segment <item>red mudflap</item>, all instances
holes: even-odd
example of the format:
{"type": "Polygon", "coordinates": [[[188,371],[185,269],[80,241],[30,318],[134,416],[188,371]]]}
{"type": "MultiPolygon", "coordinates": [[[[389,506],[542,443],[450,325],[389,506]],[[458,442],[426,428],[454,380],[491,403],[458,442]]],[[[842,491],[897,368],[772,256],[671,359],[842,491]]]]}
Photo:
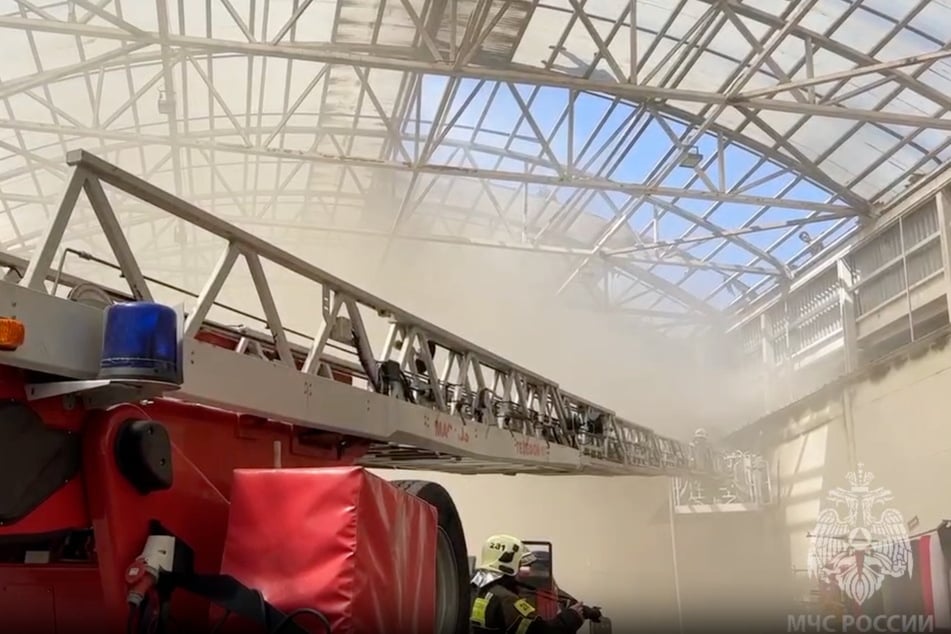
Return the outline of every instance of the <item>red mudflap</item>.
{"type": "MultiPolygon", "coordinates": [[[[305,607],[319,610],[329,618],[334,634],[430,634],[434,632],[435,596],[436,511],[431,506],[358,467],[316,469],[235,470],[228,531],[221,572],[233,576],[247,586],[261,590],[268,602],[285,612],[305,607]]],[[[322,632],[320,624],[311,616],[304,614],[294,621],[314,633],[322,632]]]]}

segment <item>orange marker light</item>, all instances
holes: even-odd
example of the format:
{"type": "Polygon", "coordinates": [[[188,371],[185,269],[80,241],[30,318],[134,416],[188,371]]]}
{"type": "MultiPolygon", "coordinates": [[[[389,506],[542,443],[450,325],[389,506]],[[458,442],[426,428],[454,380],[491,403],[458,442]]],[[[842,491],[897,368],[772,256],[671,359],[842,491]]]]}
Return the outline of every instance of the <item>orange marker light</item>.
{"type": "Polygon", "coordinates": [[[5,351],[12,351],[17,349],[24,343],[25,337],[25,327],[23,323],[13,318],[0,317],[0,350],[5,351]]]}

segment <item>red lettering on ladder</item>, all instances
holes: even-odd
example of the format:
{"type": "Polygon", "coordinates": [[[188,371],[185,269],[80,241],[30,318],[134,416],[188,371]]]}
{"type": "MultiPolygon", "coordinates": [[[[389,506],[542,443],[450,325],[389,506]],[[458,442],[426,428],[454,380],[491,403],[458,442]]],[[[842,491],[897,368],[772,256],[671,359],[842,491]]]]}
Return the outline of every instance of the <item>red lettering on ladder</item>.
{"type": "Polygon", "coordinates": [[[441,438],[449,438],[449,436],[452,431],[452,425],[442,420],[437,419],[435,423],[435,433],[436,437],[441,438]]]}
{"type": "Polygon", "coordinates": [[[453,438],[462,443],[470,443],[470,435],[465,425],[461,426],[457,434],[454,434],[455,430],[454,425],[444,420],[437,418],[434,427],[436,438],[447,439],[453,438]]]}
{"type": "Polygon", "coordinates": [[[527,439],[516,440],[515,443],[516,452],[520,455],[540,457],[547,455],[547,447],[546,447],[539,443],[534,443],[527,439]]]}

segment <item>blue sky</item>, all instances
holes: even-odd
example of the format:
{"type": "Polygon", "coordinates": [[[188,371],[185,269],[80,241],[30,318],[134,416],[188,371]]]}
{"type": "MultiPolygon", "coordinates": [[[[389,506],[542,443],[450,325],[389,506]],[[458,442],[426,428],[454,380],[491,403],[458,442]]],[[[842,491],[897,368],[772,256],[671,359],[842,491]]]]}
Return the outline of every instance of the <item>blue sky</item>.
{"type": "MultiPolygon", "coordinates": [[[[612,107],[612,99],[585,93],[576,98],[573,135],[575,160],[593,174],[610,162],[617,164],[608,177],[620,183],[645,183],[652,168],[671,147],[671,138],[662,125],[652,121],[634,145],[629,148],[632,138],[621,135],[611,141],[610,136],[636,113],[634,104],[621,103],[612,107]],[[598,149],[608,141],[608,148],[594,161],[598,149]],[[603,116],[608,120],[598,129],[603,116]]],[[[516,138],[509,146],[510,153],[537,156],[544,151],[530,123],[522,118],[522,110],[507,85],[497,86],[485,81],[461,114],[446,139],[493,148],[493,152],[470,151],[478,167],[523,173],[526,164],[516,156],[499,161],[498,150],[503,150],[517,124],[516,138]],[[483,117],[483,130],[473,136],[473,131],[483,117]]],[[[565,121],[554,130],[570,96],[565,88],[543,87],[529,104],[533,87],[525,85],[515,87],[544,137],[554,136],[549,147],[559,161],[567,161],[569,128],[565,121]]],[[[730,143],[725,154],[726,172],[723,176],[728,188],[734,186],[761,158],[753,152],[730,143]]],[[[724,202],[707,220],[724,229],[738,229],[756,212],[757,206],[724,202]]],[[[428,77],[423,81],[422,120],[433,120],[448,80],[444,77],[428,77]]],[[[680,238],[695,225],[689,220],[672,213],[664,213],[656,232],[660,241],[680,238]]],[[[683,286],[692,293],[703,297],[723,281],[721,273],[698,269],[683,286]]],[[[794,173],[784,173],[744,192],[753,196],[776,197],[797,178],[794,173]]],[[[828,192],[804,179],[784,194],[787,198],[822,203],[831,198],[828,192]]],[[[712,258],[717,263],[747,265],[753,256],[740,246],[730,242],[712,258]]],[[[807,211],[770,208],[755,221],[758,226],[803,218],[807,211]]],[[[447,112],[446,121],[456,116],[480,81],[463,79],[447,112]]],[[[788,228],[745,234],[742,239],[764,250],[781,238],[788,228]]],[[[707,200],[659,198],[695,215],[703,216],[712,203],[707,200]]],[[[783,262],[792,259],[804,246],[796,232],[773,252],[783,262]]],[[[690,168],[677,166],[662,184],[669,187],[686,187],[697,172],[690,168]]],[[[616,214],[604,197],[596,196],[586,206],[587,212],[608,220],[616,214]]],[[[436,150],[431,162],[471,166],[445,144],[436,150]]],[[[722,244],[718,239],[684,245],[683,250],[700,259],[722,244]]],[[[653,220],[652,205],[644,205],[630,220],[631,227],[642,232],[653,220]]],[[[706,134],[694,146],[707,158],[717,153],[716,135],[706,134]]],[[[777,172],[779,165],[767,161],[744,181],[749,184],[777,172]]],[[[653,272],[671,281],[679,281],[686,270],[679,266],[657,267],[653,272]]],[[[833,221],[811,223],[804,227],[814,238],[835,225],[833,221]]],[[[673,135],[684,134],[686,125],[673,119],[664,119],[673,135]]],[[[624,192],[607,192],[607,197],[618,207],[630,199],[624,192]]],[[[555,198],[565,203],[574,193],[574,188],[557,188],[555,198]]],[[[761,276],[745,272],[739,279],[749,286],[759,280],[761,276]]],[[[715,184],[720,179],[716,162],[705,172],[715,184]]],[[[693,238],[710,234],[701,227],[688,234],[693,238]]],[[[701,179],[689,185],[690,189],[707,189],[701,179]]],[[[552,169],[535,168],[535,173],[554,176],[552,169]]],[[[730,301],[729,293],[713,301],[718,305],[730,301]]],[[[830,239],[840,236],[849,227],[840,227],[830,239]]],[[[551,188],[533,186],[537,195],[551,188]]],[[[425,136],[429,127],[424,125],[421,131],[425,136]]]]}

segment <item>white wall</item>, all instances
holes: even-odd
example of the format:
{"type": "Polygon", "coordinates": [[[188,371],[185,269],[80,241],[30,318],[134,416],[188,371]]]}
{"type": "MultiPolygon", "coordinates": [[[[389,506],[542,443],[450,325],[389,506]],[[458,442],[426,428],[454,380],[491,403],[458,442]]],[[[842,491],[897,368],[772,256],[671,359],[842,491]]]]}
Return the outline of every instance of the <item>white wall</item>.
{"type": "Polygon", "coordinates": [[[742,630],[750,630],[754,621],[785,626],[784,615],[789,613],[788,558],[784,550],[776,548],[776,535],[783,529],[775,513],[759,511],[755,512],[723,512],[682,515],[675,516],[675,529],[678,575],[686,630],[702,632],[735,630],[743,625],[742,630]]]}
{"type": "Polygon", "coordinates": [[[936,527],[941,520],[951,517],[951,499],[941,493],[944,480],[951,469],[951,430],[948,413],[951,397],[951,352],[945,339],[910,358],[900,357],[853,387],[850,407],[852,432],[848,429],[843,400],[834,398],[828,402],[827,422],[802,437],[789,439],[776,453],[781,465],[788,525],[797,529],[791,536],[794,556],[804,561],[801,527],[814,523],[821,497],[832,487],[849,487],[844,475],[852,468],[850,454],[876,477],[871,486],[881,486],[891,491],[895,498],[888,504],[901,511],[907,522],[916,516],[921,529],[936,527]]]}
{"type": "Polygon", "coordinates": [[[890,490],[894,497],[887,505],[900,511],[907,522],[917,518],[917,526],[911,532],[935,528],[942,520],[951,518],[951,498],[943,490],[951,465],[951,428],[948,411],[951,404],[951,349],[945,338],[922,350],[900,355],[846,390],[836,390],[823,397],[804,399],[785,415],[761,424],[780,439],[769,457],[776,472],[775,486],[781,499],[774,511],[744,520],[738,517],[679,518],[676,524],[685,612],[705,604],[725,609],[734,601],[757,597],[753,604],[779,606],[791,596],[802,596],[815,585],[805,573],[810,542],[807,534],[814,530],[819,510],[830,506],[827,496],[831,488],[850,488],[845,476],[859,462],[876,477],[870,484],[890,490]],[[727,568],[742,583],[716,584],[727,568]]]}

